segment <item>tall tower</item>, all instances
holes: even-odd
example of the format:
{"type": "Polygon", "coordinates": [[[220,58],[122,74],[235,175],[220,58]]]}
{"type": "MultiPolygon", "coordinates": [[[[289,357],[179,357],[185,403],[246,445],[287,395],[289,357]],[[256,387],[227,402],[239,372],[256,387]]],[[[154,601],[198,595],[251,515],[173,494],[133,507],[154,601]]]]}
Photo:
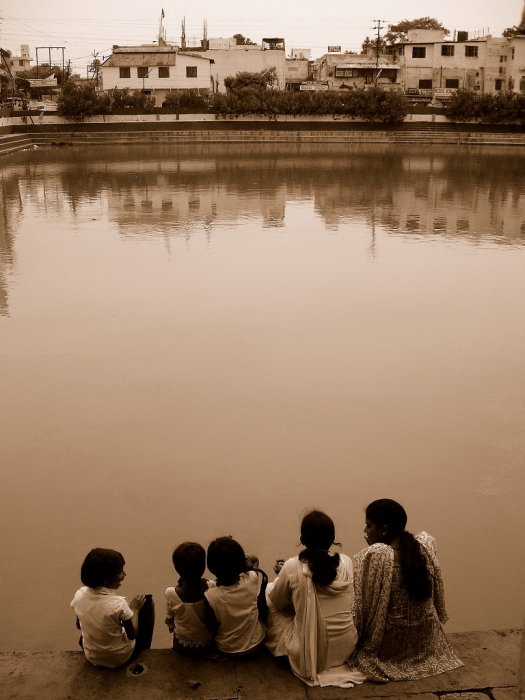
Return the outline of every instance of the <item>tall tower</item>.
{"type": "Polygon", "coordinates": [[[158,38],[158,45],[161,46],[165,46],[166,44],[166,31],[163,25],[163,21],[165,14],[164,15],[164,10],[162,9],[160,17],[159,25],[158,38]]]}
{"type": "Polygon", "coordinates": [[[185,18],[184,16],[182,22],[181,41],[181,49],[186,49],[186,41],[185,22],[185,18]]]}

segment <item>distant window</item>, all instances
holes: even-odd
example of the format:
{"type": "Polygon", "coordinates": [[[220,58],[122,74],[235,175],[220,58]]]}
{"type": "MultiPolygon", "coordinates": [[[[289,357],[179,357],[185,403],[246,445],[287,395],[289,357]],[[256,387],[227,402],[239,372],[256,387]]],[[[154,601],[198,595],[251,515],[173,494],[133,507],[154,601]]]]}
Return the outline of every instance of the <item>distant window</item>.
{"type": "Polygon", "coordinates": [[[432,80],[430,79],[420,79],[419,82],[419,89],[431,90],[432,88],[432,80]]]}
{"type": "Polygon", "coordinates": [[[400,46],[398,51],[399,55],[404,55],[404,46],[400,46]]]}
{"type": "Polygon", "coordinates": [[[413,47],[412,52],[412,57],[415,58],[425,58],[426,56],[426,47],[413,47]]]}
{"type": "Polygon", "coordinates": [[[119,76],[121,79],[124,78],[130,78],[131,74],[130,67],[120,67],[119,70],[119,76]]]}
{"type": "Polygon", "coordinates": [[[465,46],[465,56],[468,57],[478,57],[478,46],[465,46]]]}
{"type": "Polygon", "coordinates": [[[454,49],[455,49],[454,45],[442,45],[441,48],[441,55],[444,56],[454,56],[454,49]]]}
{"type": "Polygon", "coordinates": [[[186,69],[186,77],[189,78],[196,78],[197,76],[197,66],[187,66],[186,69]]]}
{"type": "Polygon", "coordinates": [[[162,66],[158,68],[158,77],[161,78],[169,78],[170,76],[170,71],[169,67],[163,66],[162,66]]]}
{"type": "Polygon", "coordinates": [[[515,56],[515,47],[512,47],[511,50],[511,59],[514,60],[515,56]]]}
{"type": "Polygon", "coordinates": [[[446,79],[445,82],[445,87],[451,89],[458,89],[459,87],[459,79],[446,79]]]}
{"type": "Polygon", "coordinates": [[[137,70],[137,77],[140,78],[147,78],[149,73],[149,71],[147,67],[138,67],[137,70]]]}
{"type": "Polygon", "coordinates": [[[501,91],[503,87],[503,80],[497,79],[495,81],[495,90],[497,91],[501,91]]]}
{"type": "Polygon", "coordinates": [[[506,73],[506,67],[502,66],[500,66],[498,71],[500,75],[505,75],[506,73]]]}
{"type": "Polygon", "coordinates": [[[507,61],[507,56],[505,55],[501,55],[500,58],[500,62],[502,62],[502,63],[507,61]]]}
{"type": "Polygon", "coordinates": [[[23,60],[19,60],[19,66],[23,66],[22,67],[25,65],[25,61],[23,60]]]}

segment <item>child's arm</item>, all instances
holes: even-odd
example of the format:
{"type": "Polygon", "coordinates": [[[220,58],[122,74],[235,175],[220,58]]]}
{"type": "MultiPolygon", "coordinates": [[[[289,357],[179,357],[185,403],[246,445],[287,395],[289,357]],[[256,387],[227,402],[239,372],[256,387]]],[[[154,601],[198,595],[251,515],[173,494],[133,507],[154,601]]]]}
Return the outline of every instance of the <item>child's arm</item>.
{"type": "Polygon", "coordinates": [[[145,595],[137,595],[132,600],[129,606],[133,613],[133,617],[127,620],[122,620],[122,625],[127,635],[128,639],[132,640],[136,639],[138,628],[138,611],[144,606],[146,598],[145,595]]]}
{"type": "Polygon", "coordinates": [[[175,629],[174,622],[174,616],[169,616],[165,618],[165,623],[168,627],[168,632],[173,633],[175,629]]]}

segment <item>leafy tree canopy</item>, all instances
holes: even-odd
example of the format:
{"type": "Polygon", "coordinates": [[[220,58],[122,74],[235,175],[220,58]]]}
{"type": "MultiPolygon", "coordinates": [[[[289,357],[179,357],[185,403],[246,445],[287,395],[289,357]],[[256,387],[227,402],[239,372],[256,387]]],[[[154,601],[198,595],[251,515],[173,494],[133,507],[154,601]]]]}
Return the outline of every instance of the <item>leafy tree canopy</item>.
{"type": "MultiPolygon", "coordinates": [[[[58,85],[63,85],[70,78],[76,76],[71,76],[67,67],[64,71],[59,65],[51,65],[47,63],[43,63],[38,66],[33,66],[27,70],[18,73],[19,76],[28,79],[44,79],[52,75],[56,76],[58,85]]],[[[77,79],[81,76],[76,75],[77,79]]]]}
{"type": "Polygon", "coordinates": [[[249,88],[261,90],[265,90],[278,85],[277,71],[275,67],[258,72],[246,72],[248,71],[239,72],[234,76],[225,77],[224,83],[228,91],[238,91],[245,88],[249,88]]]}
{"type": "Polygon", "coordinates": [[[510,38],[518,35],[522,35],[525,34],[525,25],[523,28],[520,24],[520,26],[515,26],[504,29],[502,33],[502,36],[506,38],[510,38]]]}
{"type": "Polygon", "coordinates": [[[374,40],[367,36],[362,44],[362,53],[365,54],[370,49],[376,50],[379,44],[379,49],[385,47],[386,43],[384,38],[380,37],[378,43],[377,39],[374,40]]]}
{"type": "Polygon", "coordinates": [[[449,35],[450,31],[441,24],[437,19],[428,17],[423,17],[412,20],[404,20],[396,24],[390,24],[387,32],[384,37],[385,43],[391,45],[393,44],[407,41],[408,37],[408,30],[413,29],[439,29],[443,31],[445,35],[449,35]]]}
{"type": "Polygon", "coordinates": [[[250,41],[252,40],[244,36],[240,33],[238,33],[233,35],[233,36],[236,40],[237,45],[255,45],[256,42],[250,41]]]}

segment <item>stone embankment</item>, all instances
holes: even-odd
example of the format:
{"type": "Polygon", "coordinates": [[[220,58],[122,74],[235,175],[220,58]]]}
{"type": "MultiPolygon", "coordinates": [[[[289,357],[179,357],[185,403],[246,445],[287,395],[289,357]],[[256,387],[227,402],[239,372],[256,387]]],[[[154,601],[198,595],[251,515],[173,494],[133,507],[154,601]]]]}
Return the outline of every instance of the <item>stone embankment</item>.
{"type": "Polygon", "coordinates": [[[448,637],[464,665],[461,669],[417,681],[381,684],[365,683],[351,689],[329,688],[308,688],[292,674],[288,667],[265,654],[253,660],[201,660],[182,657],[169,650],[144,651],[133,665],[115,670],[96,669],[84,660],[83,652],[20,652],[0,654],[0,696],[5,700],[143,700],[397,700],[403,698],[420,700],[518,700],[518,667],[521,633],[517,630],[453,633],[448,637]]]}
{"type": "Polygon", "coordinates": [[[470,146],[484,145],[507,146],[525,146],[525,129],[490,129],[474,125],[456,125],[447,123],[417,122],[407,122],[396,128],[373,124],[325,121],[311,122],[240,120],[236,121],[193,121],[146,123],[106,123],[39,125],[11,128],[0,136],[0,155],[40,147],[66,147],[91,145],[176,144],[236,144],[240,143],[261,144],[408,144],[470,146]]]}

